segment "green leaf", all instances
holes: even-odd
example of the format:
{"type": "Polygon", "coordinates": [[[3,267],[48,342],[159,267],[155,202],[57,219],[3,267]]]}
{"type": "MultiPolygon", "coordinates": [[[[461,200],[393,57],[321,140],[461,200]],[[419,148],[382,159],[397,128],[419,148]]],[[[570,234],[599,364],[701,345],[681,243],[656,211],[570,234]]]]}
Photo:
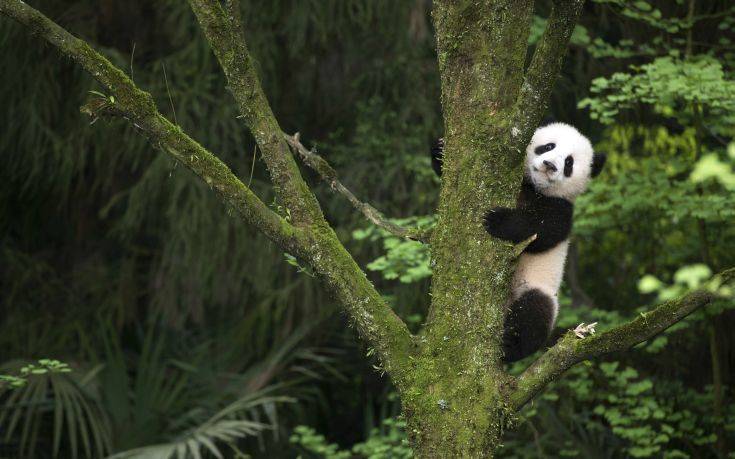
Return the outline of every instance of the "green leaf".
{"type": "Polygon", "coordinates": [[[661,281],[654,276],[649,274],[640,279],[638,286],[638,290],[642,293],[646,294],[648,293],[652,293],[662,288],[664,285],[661,281]]]}
{"type": "Polygon", "coordinates": [[[685,285],[690,289],[694,289],[702,285],[704,281],[712,277],[712,272],[710,268],[703,264],[693,264],[695,265],[684,266],[675,272],[674,279],[676,283],[685,285]]]}

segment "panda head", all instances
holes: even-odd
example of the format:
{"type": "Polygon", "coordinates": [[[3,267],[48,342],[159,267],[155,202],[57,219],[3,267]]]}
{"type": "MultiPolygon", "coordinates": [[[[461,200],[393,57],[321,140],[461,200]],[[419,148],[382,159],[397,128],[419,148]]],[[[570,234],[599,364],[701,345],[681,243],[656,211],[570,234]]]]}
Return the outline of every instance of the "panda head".
{"type": "Polygon", "coordinates": [[[585,191],[591,178],[597,176],[601,171],[606,159],[604,154],[594,152],[590,141],[575,128],[563,123],[554,123],[538,128],[535,132],[527,149],[525,174],[538,192],[544,195],[572,200],[585,191]]]}

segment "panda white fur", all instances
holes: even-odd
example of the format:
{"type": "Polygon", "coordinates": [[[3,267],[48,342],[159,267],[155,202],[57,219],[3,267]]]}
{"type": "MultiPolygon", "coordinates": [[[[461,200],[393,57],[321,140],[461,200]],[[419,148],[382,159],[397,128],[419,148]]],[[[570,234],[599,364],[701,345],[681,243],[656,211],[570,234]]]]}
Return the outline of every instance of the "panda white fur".
{"type": "Polygon", "coordinates": [[[562,279],[572,225],[574,199],[586,190],[590,179],[600,174],[606,158],[604,154],[595,153],[588,139],[572,126],[562,123],[554,123],[538,128],[526,150],[525,173],[516,208],[493,208],[485,217],[485,228],[492,236],[516,243],[524,241],[536,234],[536,238],[520,255],[511,286],[512,293],[504,328],[504,360],[509,362],[521,359],[535,352],[546,342],[555,322],[559,308],[557,296],[562,279]]]}

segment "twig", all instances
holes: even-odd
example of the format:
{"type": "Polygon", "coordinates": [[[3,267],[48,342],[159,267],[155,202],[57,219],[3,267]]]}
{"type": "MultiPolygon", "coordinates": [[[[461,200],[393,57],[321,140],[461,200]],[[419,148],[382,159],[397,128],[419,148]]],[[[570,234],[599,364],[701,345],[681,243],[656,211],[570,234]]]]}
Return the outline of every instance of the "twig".
{"type": "Polygon", "coordinates": [[[537,234],[533,234],[533,235],[517,244],[514,245],[513,248],[514,255],[516,258],[520,256],[523,251],[532,243],[537,239],[537,234]]]}
{"type": "Polygon", "coordinates": [[[133,43],[130,61],[130,78],[134,83],[134,70],[133,66],[135,53],[136,45],[135,41],[133,43]]]}
{"type": "Polygon", "coordinates": [[[163,73],[166,89],[170,104],[174,120],[174,123],[178,125],[178,123],[175,109],[171,93],[169,86],[165,67],[165,64],[162,60],[161,64],[162,64],[163,73]]]}
{"type": "Polygon", "coordinates": [[[417,228],[409,228],[398,225],[390,221],[379,211],[369,204],[361,201],[348,189],[339,181],[336,171],[331,167],[327,161],[313,151],[306,148],[300,141],[300,134],[296,133],[292,136],[284,134],[285,139],[306,165],[318,173],[321,178],[335,191],[346,197],[350,203],[370,221],[375,225],[398,237],[415,240],[423,242],[427,242],[430,235],[430,230],[424,230],[417,228]]]}
{"type": "Polygon", "coordinates": [[[257,156],[257,144],[255,144],[253,150],[253,154],[251,168],[250,174],[248,182],[247,187],[250,188],[254,174],[254,172],[257,156]]]}

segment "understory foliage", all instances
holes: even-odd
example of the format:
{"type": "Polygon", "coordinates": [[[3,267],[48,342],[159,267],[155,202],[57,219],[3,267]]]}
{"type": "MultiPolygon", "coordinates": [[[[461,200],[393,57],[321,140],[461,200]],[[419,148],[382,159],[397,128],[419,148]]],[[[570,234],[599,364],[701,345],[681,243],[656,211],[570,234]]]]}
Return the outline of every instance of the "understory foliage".
{"type": "MultiPolygon", "coordinates": [[[[373,367],[372,350],[356,345],[354,333],[309,273],[235,218],[202,183],[155,151],[127,124],[99,120],[92,127],[78,109],[99,88],[79,69],[5,19],[0,19],[3,77],[0,87],[0,290],[0,457],[207,457],[410,458],[394,389],[373,367]]],[[[735,118],[735,11],[728,0],[647,1],[595,0],[586,5],[552,101],[551,115],[578,126],[609,159],[605,172],[577,202],[573,242],[558,327],[595,322],[601,331],[619,325],[664,300],[701,286],[723,289],[714,273],[735,264],[735,118]]],[[[333,166],[346,186],[399,223],[431,227],[439,184],[428,159],[430,141],[442,135],[438,77],[428,0],[272,1],[241,0],[249,43],[268,97],[285,131],[296,132],[333,166]]],[[[722,299],[630,352],[576,366],[515,418],[499,456],[519,458],[732,457],[735,444],[735,303],[722,299]]],[[[220,71],[185,1],[43,0],[33,5],[94,45],[154,96],[160,111],[221,157],[263,200],[276,206],[259,153],[243,128],[220,71]]],[[[305,170],[336,233],[414,332],[425,320],[431,270],[427,246],[397,238],[368,225],[347,203],[305,170]]],[[[539,1],[529,46],[538,41],[551,2],[539,1]]],[[[519,372],[532,358],[511,368],[519,372]]]]}

